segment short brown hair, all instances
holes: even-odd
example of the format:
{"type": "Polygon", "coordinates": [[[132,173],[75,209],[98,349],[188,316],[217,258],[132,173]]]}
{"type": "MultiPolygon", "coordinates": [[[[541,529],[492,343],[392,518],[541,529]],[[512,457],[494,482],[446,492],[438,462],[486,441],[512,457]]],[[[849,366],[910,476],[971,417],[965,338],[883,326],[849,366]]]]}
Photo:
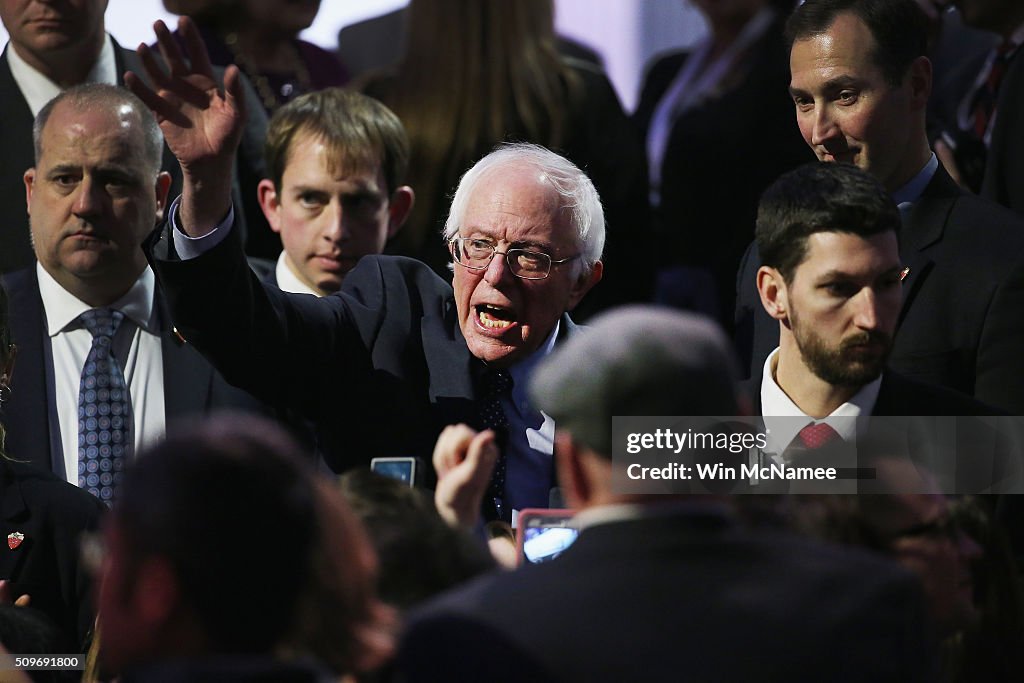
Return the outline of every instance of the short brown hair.
{"type": "Polygon", "coordinates": [[[334,173],[354,168],[364,168],[379,165],[383,172],[389,195],[404,183],[409,157],[409,143],[405,129],[396,115],[379,101],[356,92],[337,88],[329,88],[299,96],[276,111],[270,121],[265,146],[265,158],[269,174],[275,186],[279,191],[293,141],[299,133],[306,133],[325,142],[330,149],[329,170],[334,173]]]}

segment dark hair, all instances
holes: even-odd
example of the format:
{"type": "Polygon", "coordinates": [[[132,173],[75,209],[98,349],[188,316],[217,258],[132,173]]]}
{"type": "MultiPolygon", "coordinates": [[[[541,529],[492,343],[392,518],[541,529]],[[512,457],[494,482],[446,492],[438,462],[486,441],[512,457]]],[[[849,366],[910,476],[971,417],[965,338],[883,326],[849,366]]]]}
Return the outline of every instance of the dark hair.
{"type": "Polygon", "coordinates": [[[367,469],[356,469],[345,473],[339,478],[340,490],[365,525],[380,560],[379,592],[382,600],[402,610],[408,609],[439,593],[493,568],[495,564],[487,549],[476,539],[448,526],[437,512],[432,497],[395,479],[382,476],[367,469]]]}
{"type": "Polygon", "coordinates": [[[928,50],[928,19],[915,0],[807,0],[794,10],[785,27],[786,39],[791,48],[794,42],[806,39],[825,33],[841,13],[852,13],[867,26],[874,38],[875,46],[872,59],[882,72],[887,82],[894,87],[900,85],[911,64],[916,58],[926,55],[928,50]]]}
{"type": "Polygon", "coordinates": [[[378,100],[359,93],[338,88],[329,88],[300,96],[277,110],[269,122],[265,147],[265,157],[268,171],[277,191],[281,190],[282,177],[296,136],[305,133],[325,143],[329,150],[329,170],[333,173],[354,169],[364,169],[379,166],[383,173],[389,195],[404,183],[409,161],[409,142],[404,127],[395,114],[378,100]]]}
{"type": "Polygon", "coordinates": [[[759,205],[756,226],[756,239],[762,263],[779,271],[787,283],[791,282],[797,266],[805,259],[807,238],[816,232],[843,232],[866,237],[889,231],[898,231],[901,220],[898,208],[884,188],[872,175],[852,165],[841,163],[810,162],[782,175],[764,192],[759,205]]]}
{"type": "Polygon", "coordinates": [[[220,653],[267,653],[291,630],[293,613],[303,585],[307,580],[317,529],[312,474],[300,459],[296,445],[273,425],[258,419],[235,417],[179,427],[126,470],[112,522],[122,534],[129,568],[148,557],[157,556],[170,562],[185,598],[198,616],[213,651],[220,653]]]}

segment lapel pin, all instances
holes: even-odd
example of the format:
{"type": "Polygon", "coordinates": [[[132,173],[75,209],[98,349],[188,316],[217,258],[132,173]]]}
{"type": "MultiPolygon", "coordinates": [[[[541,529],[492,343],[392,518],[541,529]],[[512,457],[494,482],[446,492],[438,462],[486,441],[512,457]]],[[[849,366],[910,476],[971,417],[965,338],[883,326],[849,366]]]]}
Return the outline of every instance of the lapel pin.
{"type": "Polygon", "coordinates": [[[910,267],[904,267],[900,273],[899,278],[900,282],[901,282],[909,275],[910,271],[910,267]]]}
{"type": "Polygon", "coordinates": [[[7,543],[10,549],[13,550],[17,549],[21,544],[25,537],[23,533],[15,531],[7,535],[7,543]]]}

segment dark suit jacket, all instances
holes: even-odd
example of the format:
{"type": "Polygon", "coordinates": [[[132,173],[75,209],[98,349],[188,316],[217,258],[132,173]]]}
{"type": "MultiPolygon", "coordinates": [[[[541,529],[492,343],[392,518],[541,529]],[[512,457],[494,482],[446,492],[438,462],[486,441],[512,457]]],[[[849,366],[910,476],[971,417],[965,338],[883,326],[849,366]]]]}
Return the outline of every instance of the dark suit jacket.
{"type": "MultiPolygon", "coordinates": [[[[0,140],[5,162],[0,165],[0,206],[3,210],[4,223],[0,228],[0,275],[33,265],[36,259],[31,246],[23,173],[35,164],[32,134],[34,117],[10,70],[7,53],[8,46],[0,58],[0,140]]],[[[260,107],[250,106],[236,166],[236,181],[233,187],[233,197],[240,213],[238,218],[243,230],[254,235],[252,239],[277,245],[268,248],[274,256],[280,249],[279,239],[270,229],[258,205],[256,186],[265,175],[262,148],[266,135],[267,119],[260,107]]],[[[123,48],[114,41],[115,56],[118,84],[123,85],[123,74],[129,69],[145,79],[145,71],[135,51],[123,48]]],[[[181,172],[178,163],[165,144],[162,169],[172,174],[173,182],[169,196],[173,198],[180,193],[181,172]]],[[[253,103],[259,101],[250,83],[243,78],[247,101],[253,103]]]]}
{"type": "MultiPolygon", "coordinates": [[[[782,173],[815,158],[801,138],[794,116],[794,107],[787,90],[789,81],[789,53],[782,40],[781,17],[751,49],[749,68],[719,95],[684,112],[674,123],[665,150],[661,172],[662,186],[661,206],[655,213],[655,224],[658,231],[658,248],[647,252],[650,258],[663,258],[670,264],[705,266],[714,274],[724,323],[729,322],[734,293],[735,271],[743,251],[753,235],[757,206],[762,191],[782,173]]],[[[645,141],[656,107],[689,57],[689,53],[674,53],[658,59],[647,73],[634,118],[645,141]]]]}
{"type": "MultiPolygon", "coordinates": [[[[911,269],[903,282],[903,302],[888,366],[909,378],[954,389],[1007,412],[1024,415],[1024,267],[1024,222],[1010,211],[959,189],[941,166],[905,221],[899,236],[901,259],[911,269]]],[[[739,269],[735,343],[743,361],[748,361],[751,374],[759,373],[768,354],[778,345],[778,323],[764,312],[756,288],[756,273],[761,261],[755,245],[750,246],[739,269]]]]}
{"type": "Polygon", "coordinates": [[[50,617],[68,640],[65,645],[79,651],[86,635],[92,629],[94,613],[89,597],[90,579],[80,562],[80,537],[83,532],[96,531],[104,506],[95,497],[49,473],[19,462],[0,460],[0,579],[11,579],[14,597],[29,593],[32,606],[50,617]],[[12,532],[25,534],[18,548],[10,549],[7,539],[12,532]]]}
{"type": "MultiPolygon", "coordinates": [[[[286,408],[317,424],[320,450],[335,472],[363,464],[378,456],[419,456],[429,463],[437,436],[446,425],[458,422],[481,426],[475,402],[473,359],[459,328],[452,288],[423,263],[403,257],[366,255],[346,277],[341,291],[327,297],[289,294],[262,282],[246,262],[234,231],[219,245],[199,258],[180,262],[175,256],[169,226],[164,226],[147,240],[146,250],[166,294],[177,329],[210,359],[227,380],[279,408],[286,408]]],[[[562,332],[572,334],[575,327],[566,315],[562,318],[562,332]]]]}
{"type": "MultiPolygon", "coordinates": [[[[31,462],[34,466],[63,475],[65,468],[54,394],[52,353],[34,264],[31,268],[3,276],[2,280],[10,298],[10,327],[14,343],[18,346],[18,355],[11,383],[12,399],[4,404],[2,419],[7,429],[6,451],[13,457],[31,462]]],[[[259,403],[250,396],[229,386],[196,350],[183,342],[175,333],[159,287],[156,295],[161,317],[165,412],[168,424],[173,420],[218,409],[260,410],[259,403]]]]}
{"type": "Polygon", "coordinates": [[[458,680],[595,682],[666,681],[932,681],[923,610],[915,580],[893,564],[852,549],[818,543],[769,530],[750,531],[723,517],[691,513],[605,524],[584,530],[575,543],[554,561],[489,575],[444,595],[411,616],[399,650],[397,668],[409,683],[458,680]]]}
{"type": "Polygon", "coordinates": [[[996,112],[996,118],[987,155],[981,195],[1024,215],[1024,56],[1024,50],[1018,49],[1011,62],[1000,88],[996,112]]]}

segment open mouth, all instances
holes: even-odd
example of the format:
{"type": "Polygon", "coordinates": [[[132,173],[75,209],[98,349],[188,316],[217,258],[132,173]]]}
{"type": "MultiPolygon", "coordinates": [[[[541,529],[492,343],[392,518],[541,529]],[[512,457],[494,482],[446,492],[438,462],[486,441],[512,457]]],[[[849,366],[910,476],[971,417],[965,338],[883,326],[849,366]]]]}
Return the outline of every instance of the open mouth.
{"type": "Polygon", "coordinates": [[[488,304],[480,304],[475,307],[478,322],[482,327],[493,330],[504,330],[510,328],[516,324],[515,318],[512,312],[508,309],[488,304]]]}

